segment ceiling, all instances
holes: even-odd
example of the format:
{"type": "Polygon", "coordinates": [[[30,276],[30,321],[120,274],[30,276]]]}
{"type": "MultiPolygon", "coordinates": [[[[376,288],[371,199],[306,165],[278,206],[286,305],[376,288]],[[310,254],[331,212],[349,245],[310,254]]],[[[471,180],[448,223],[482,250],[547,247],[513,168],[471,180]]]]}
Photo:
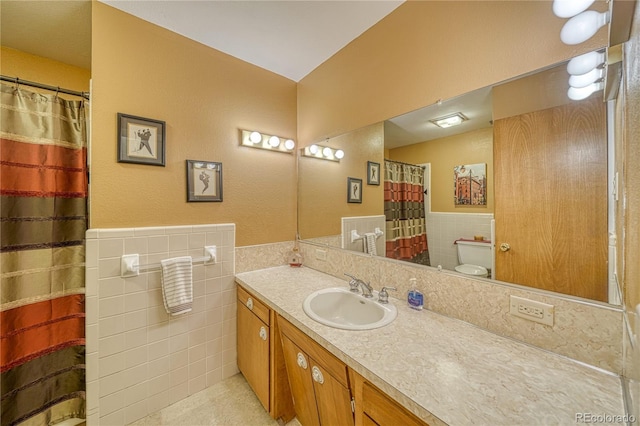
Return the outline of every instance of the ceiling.
{"type": "MultiPolygon", "coordinates": [[[[106,4],[238,58],[293,80],[298,81],[400,5],[405,0],[309,1],[281,1],[259,0],[254,1],[188,0],[161,1],[99,0],[106,4]]],[[[1,39],[4,46],[89,69],[91,65],[91,0],[54,0],[44,1],[2,0],[0,4],[1,12],[1,39]]]]}

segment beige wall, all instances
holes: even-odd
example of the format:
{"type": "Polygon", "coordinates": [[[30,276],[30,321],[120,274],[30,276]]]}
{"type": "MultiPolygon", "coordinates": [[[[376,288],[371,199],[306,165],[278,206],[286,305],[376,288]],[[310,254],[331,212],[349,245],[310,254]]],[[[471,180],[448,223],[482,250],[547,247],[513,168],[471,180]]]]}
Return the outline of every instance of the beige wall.
{"type": "Polygon", "coordinates": [[[367,185],[367,161],[378,162],[382,173],[383,167],[383,144],[384,138],[383,123],[379,123],[321,142],[327,146],[344,150],[346,156],[339,162],[325,161],[313,158],[301,157],[299,167],[299,219],[300,236],[305,239],[331,235],[341,234],[341,217],[380,215],[384,214],[383,190],[382,180],[380,185],[367,185]],[[347,203],[347,177],[360,178],[363,182],[362,203],[347,203]]]}
{"type": "Polygon", "coordinates": [[[296,139],[296,83],[146,22],[96,1],[93,6],[92,76],[93,90],[91,173],[91,228],[137,227],[213,223],[235,223],[237,227],[237,246],[292,240],[296,231],[295,155],[257,150],[240,146],[240,128],[296,139]],[[117,163],[117,116],[118,112],[166,121],[166,167],[117,163]],[[186,203],[186,159],[223,162],[223,203],[186,203]]]}
{"type": "Polygon", "coordinates": [[[479,213],[493,213],[494,206],[493,187],[493,128],[487,128],[439,139],[389,150],[389,158],[393,160],[415,164],[431,163],[431,212],[479,213]],[[487,205],[482,207],[476,206],[455,206],[454,201],[454,176],[453,171],[455,166],[466,164],[479,164],[486,163],[487,191],[487,205]]]}
{"type": "MultiPolygon", "coordinates": [[[[2,58],[0,62],[0,74],[10,77],[18,77],[19,79],[41,83],[48,85],[79,91],[89,92],[91,74],[89,70],[77,67],[42,57],[29,54],[10,48],[2,46],[0,49],[0,54],[2,58]]],[[[28,90],[39,91],[37,89],[26,86],[22,86],[28,90]]],[[[54,92],[48,91],[41,92],[51,94],[54,92]]],[[[62,94],[61,97],[68,97],[62,94]]]]}
{"type": "MultiPolygon", "coordinates": [[[[400,7],[301,80],[298,91],[298,137],[304,143],[343,133],[405,113],[435,102],[439,99],[446,99],[538,69],[605,45],[607,34],[604,29],[587,42],[577,46],[564,46],[559,39],[559,32],[565,20],[554,17],[550,1],[409,1],[400,7]]],[[[606,9],[607,4],[602,1],[596,3],[597,8],[606,9]]]]}

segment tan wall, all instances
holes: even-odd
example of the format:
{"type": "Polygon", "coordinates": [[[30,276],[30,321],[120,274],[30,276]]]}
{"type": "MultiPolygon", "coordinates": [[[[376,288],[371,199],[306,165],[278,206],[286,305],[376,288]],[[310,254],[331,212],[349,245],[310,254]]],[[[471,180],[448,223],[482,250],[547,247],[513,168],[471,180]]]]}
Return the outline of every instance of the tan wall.
{"type": "MultiPolygon", "coordinates": [[[[439,99],[447,99],[528,72],[560,62],[570,57],[605,46],[607,39],[605,28],[589,41],[577,46],[564,46],[559,39],[560,30],[565,20],[554,17],[550,1],[408,1],[312,72],[299,83],[298,100],[298,138],[304,142],[320,140],[328,136],[340,134],[408,112],[435,102],[439,99]]],[[[608,5],[600,0],[595,7],[605,10],[608,5]]]]}
{"type": "MultiPolygon", "coordinates": [[[[0,54],[2,58],[0,62],[0,74],[10,77],[17,77],[24,80],[31,81],[72,90],[89,92],[91,74],[89,70],[77,67],[42,57],[29,54],[10,48],[2,46],[0,49],[0,54]]],[[[26,86],[22,86],[26,89],[34,91],[40,90],[26,86]]],[[[41,92],[51,94],[54,92],[48,91],[41,92]]],[[[59,96],[70,98],[64,94],[59,96]]]]}
{"type": "Polygon", "coordinates": [[[238,246],[292,240],[296,231],[296,202],[295,155],[264,151],[240,146],[240,128],[296,139],[296,83],[146,22],[96,1],[93,7],[92,69],[94,106],[92,111],[91,196],[91,228],[109,228],[214,223],[236,223],[238,246]],[[166,167],[117,163],[117,116],[118,112],[166,121],[166,167]],[[223,162],[223,203],[186,203],[186,159],[223,162]]]}
{"type": "Polygon", "coordinates": [[[378,123],[321,143],[325,145],[345,150],[345,158],[338,163],[311,158],[301,157],[299,167],[299,220],[300,236],[305,239],[331,235],[341,234],[341,217],[380,215],[384,214],[383,188],[382,181],[380,185],[367,185],[367,161],[379,162],[381,173],[384,167],[382,154],[384,137],[383,123],[378,123]],[[347,203],[347,177],[359,178],[363,181],[362,204],[347,203]]]}
{"type": "Polygon", "coordinates": [[[393,160],[415,164],[431,163],[431,212],[479,213],[493,213],[494,204],[493,165],[493,128],[487,128],[439,139],[389,150],[389,158],[393,160]],[[478,163],[486,163],[487,183],[487,206],[454,206],[454,166],[478,163]]]}

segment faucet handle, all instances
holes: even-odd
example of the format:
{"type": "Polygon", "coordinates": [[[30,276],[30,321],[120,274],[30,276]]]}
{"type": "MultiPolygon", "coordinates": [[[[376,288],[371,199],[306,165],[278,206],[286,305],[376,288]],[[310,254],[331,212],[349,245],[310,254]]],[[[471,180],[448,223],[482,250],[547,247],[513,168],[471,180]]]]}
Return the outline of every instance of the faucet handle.
{"type": "Polygon", "coordinates": [[[351,278],[350,282],[349,280],[350,291],[352,292],[359,293],[359,282],[360,280],[353,276],[349,274],[345,273],[344,275],[345,275],[351,278]]]}
{"type": "Polygon", "coordinates": [[[397,288],[393,287],[387,287],[385,286],[379,291],[378,296],[378,302],[384,304],[388,303],[388,294],[387,290],[397,291],[397,288]]]}

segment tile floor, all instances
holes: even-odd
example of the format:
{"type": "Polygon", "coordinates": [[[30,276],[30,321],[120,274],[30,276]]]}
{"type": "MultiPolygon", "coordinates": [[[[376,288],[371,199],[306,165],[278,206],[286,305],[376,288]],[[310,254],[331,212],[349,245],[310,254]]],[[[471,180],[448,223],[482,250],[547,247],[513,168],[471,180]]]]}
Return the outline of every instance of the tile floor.
{"type": "MultiPolygon", "coordinates": [[[[270,417],[264,409],[244,378],[240,373],[170,406],[130,424],[130,426],[203,426],[207,425],[230,426],[243,426],[247,425],[256,426],[278,426],[280,423],[270,417]]],[[[301,426],[295,418],[286,426],[301,426]]]]}

